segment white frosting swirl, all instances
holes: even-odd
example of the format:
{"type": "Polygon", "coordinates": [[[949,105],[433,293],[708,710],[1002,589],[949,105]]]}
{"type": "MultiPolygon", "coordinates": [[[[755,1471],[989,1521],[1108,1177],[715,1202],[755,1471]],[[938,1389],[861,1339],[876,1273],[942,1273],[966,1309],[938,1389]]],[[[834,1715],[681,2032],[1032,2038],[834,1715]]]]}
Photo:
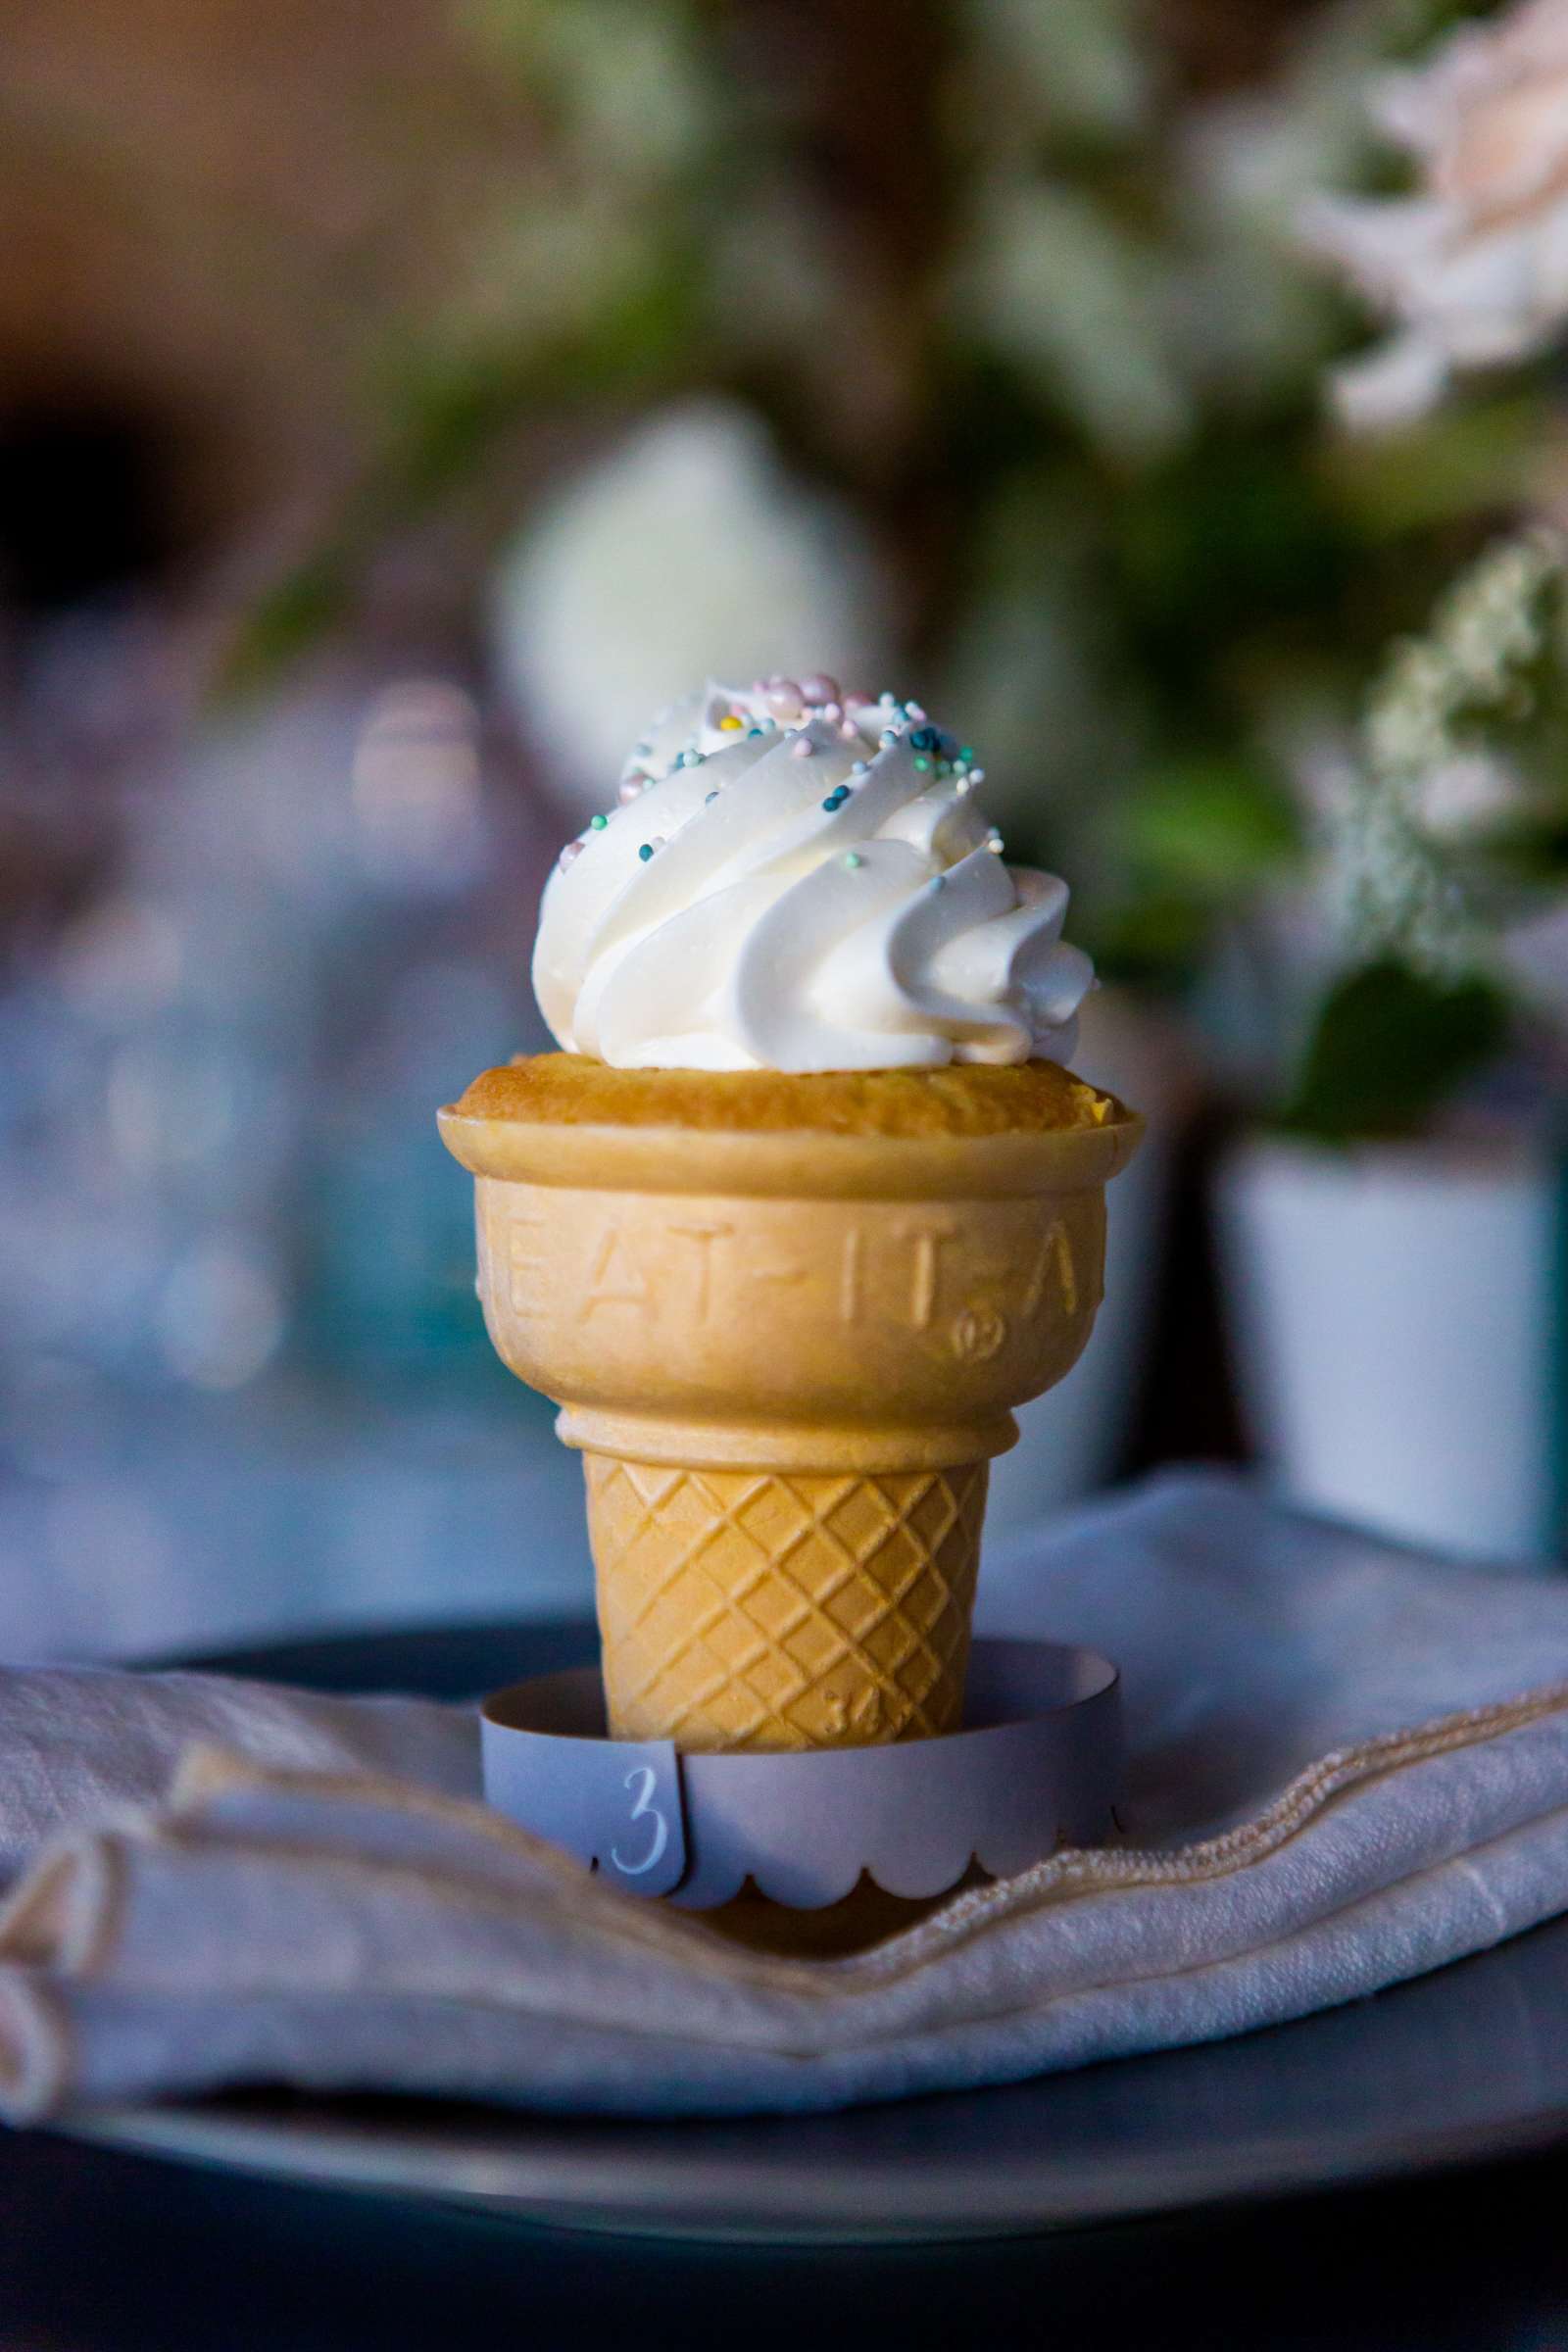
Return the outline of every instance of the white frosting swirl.
{"type": "Polygon", "coordinates": [[[619,807],[568,846],[545,892],[532,972],[541,1008],[561,1047],[617,1065],[800,1071],[1020,1061],[1036,1054],[1065,1061],[1074,1044],[1077,1008],[1094,980],[1088,956],[1060,940],[1068,890],[1056,877],[1007,866],[973,799],[984,770],[914,706],[838,698],[830,680],[767,681],[742,691],[711,685],[666,711],[626,763],[619,807]]]}

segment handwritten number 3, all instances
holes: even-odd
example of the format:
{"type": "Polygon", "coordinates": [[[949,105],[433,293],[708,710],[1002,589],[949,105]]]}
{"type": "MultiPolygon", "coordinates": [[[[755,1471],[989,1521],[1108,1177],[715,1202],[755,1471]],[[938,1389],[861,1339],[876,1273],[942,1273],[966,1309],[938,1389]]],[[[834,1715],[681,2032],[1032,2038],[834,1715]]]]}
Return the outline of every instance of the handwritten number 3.
{"type": "Polygon", "coordinates": [[[658,1864],[666,1849],[669,1832],[666,1816],[653,1801],[658,1776],[653,1767],[645,1765],[628,1773],[622,1786],[636,1791],[630,1817],[632,1823],[646,1817],[653,1823],[652,1844],[645,1857],[634,1864],[625,1861],[617,1847],[611,1847],[611,1859],[623,1876],[644,1875],[658,1864]]]}

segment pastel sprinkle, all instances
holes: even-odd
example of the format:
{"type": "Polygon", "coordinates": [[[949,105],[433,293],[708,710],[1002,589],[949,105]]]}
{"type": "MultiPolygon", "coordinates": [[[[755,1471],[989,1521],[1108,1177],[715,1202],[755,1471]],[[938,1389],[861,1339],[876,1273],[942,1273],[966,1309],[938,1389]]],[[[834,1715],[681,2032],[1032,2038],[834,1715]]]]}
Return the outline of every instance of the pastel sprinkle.
{"type": "Polygon", "coordinates": [[[637,800],[648,787],[651,779],[642,775],[634,775],[624,780],[618,788],[618,798],[621,805],[626,806],[637,800]]]}
{"type": "Polygon", "coordinates": [[[720,718],[717,725],[721,731],[732,732],[740,731],[743,722],[738,715],[731,713],[720,718]]]}
{"type": "Polygon", "coordinates": [[[945,887],[946,875],[940,872],[931,877],[927,888],[932,892],[939,892],[945,887]]]}
{"type": "Polygon", "coordinates": [[[561,851],[558,863],[563,870],[570,866],[581,854],[586,845],[579,840],[573,840],[566,843],[561,851]]]}
{"type": "Polygon", "coordinates": [[[970,761],[975,758],[974,747],[962,744],[959,748],[959,758],[966,761],[970,761]]]}
{"type": "Polygon", "coordinates": [[[843,861],[845,866],[853,871],[859,868],[864,864],[864,859],[858,853],[851,852],[846,854],[843,861]]]}
{"type": "Polygon", "coordinates": [[[895,728],[889,728],[883,731],[880,739],[882,748],[887,749],[893,748],[900,740],[898,732],[895,728]]]}
{"type": "Polygon", "coordinates": [[[923,720],[926,715],[924,709],[917,702],[909,701],[905,703],[904,708],[906,717],[915,720],[923,720]]]}
{"type": "Polygon", "coordinates": [[[793,739],[790,746],[792,758],[806,759],[813,756],[816,748],[810,737],[805,734],[800,734],[793,739]]]}
{"type": "Polygon", "coordinates": [[[603,831],[608,825],[608,817],[603,813],[595,813],[590,819],[590,829],[596,831],[603,831]]]}
{"type": "Polygon", "coordinates": [[[983,766],[975,766],[970,769],[970,782],[976,786],[984,782],[986,772],[983,766]]]}
{"type": "Polygon", "coordinates": [[[914,760],[912,764],[917,771],[926,772],[930,770],[931,762],[929,759],[923,756],[917,756],[914,760]]]}

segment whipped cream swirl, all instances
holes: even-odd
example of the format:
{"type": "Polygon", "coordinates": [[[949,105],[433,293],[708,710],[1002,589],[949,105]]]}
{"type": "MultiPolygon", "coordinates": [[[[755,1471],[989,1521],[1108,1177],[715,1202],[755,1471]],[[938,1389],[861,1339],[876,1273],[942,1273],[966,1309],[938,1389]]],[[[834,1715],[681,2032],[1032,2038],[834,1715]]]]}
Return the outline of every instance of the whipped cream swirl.
{"type": "Polygon", "coordinates": [[[626,763],[618,806],[567,846],[544,895],[532,974],[542,1012],[561,1046],[612,1065],[808,1071],[1069,1058],[1078,1006],[1094,980],[1088,956],[1060,940],[1068,889],[1056,877],[1007,866],[974,798],[983,774],[971,753],[910,704],[841,696],[831,678],[762,680],[742,691],[712,684],[664,712],[626,763]]]}

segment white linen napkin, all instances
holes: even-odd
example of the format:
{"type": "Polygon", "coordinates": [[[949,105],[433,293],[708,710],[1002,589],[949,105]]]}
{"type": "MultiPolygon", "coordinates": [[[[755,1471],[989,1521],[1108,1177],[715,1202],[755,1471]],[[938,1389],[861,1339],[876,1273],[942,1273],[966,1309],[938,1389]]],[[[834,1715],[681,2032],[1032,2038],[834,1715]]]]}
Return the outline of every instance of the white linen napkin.
{"type": "Polygon", "coordinates": [[[800,2111],[981,2083],[1244,2031],[1351,1998],[1482,1948],[1568,1907],[1568,1579],[1446,1566],[1276,1509],[1239,1481],[1171,1477],[1006,1547],[987,1568],[987,1627],[1090,1641],[1124,1663],[1132,1752],[1126,1847],[1059,1855],[1007,1883],[967,1892],[869,1953],[831,1962],[781,1959],[735,1947],[692,1916],[616,1892],[471,1801],[476,1746],[472,1716],[417,1701],[325,1700],[198,1677],[22,1674],[0,1683],[0,1832],[13,1850],[52,1828],[63,1833],[27,1869],[0,1920],[0,2105],[21,2121],[85,2102],[186,2093],[241,2082],[445,2091],[589,2113],[800,2111]],[[143,1798],[184,1739],[195,1739],[167,1799],[106,1824],[106,1799],[143,1798]]]}

